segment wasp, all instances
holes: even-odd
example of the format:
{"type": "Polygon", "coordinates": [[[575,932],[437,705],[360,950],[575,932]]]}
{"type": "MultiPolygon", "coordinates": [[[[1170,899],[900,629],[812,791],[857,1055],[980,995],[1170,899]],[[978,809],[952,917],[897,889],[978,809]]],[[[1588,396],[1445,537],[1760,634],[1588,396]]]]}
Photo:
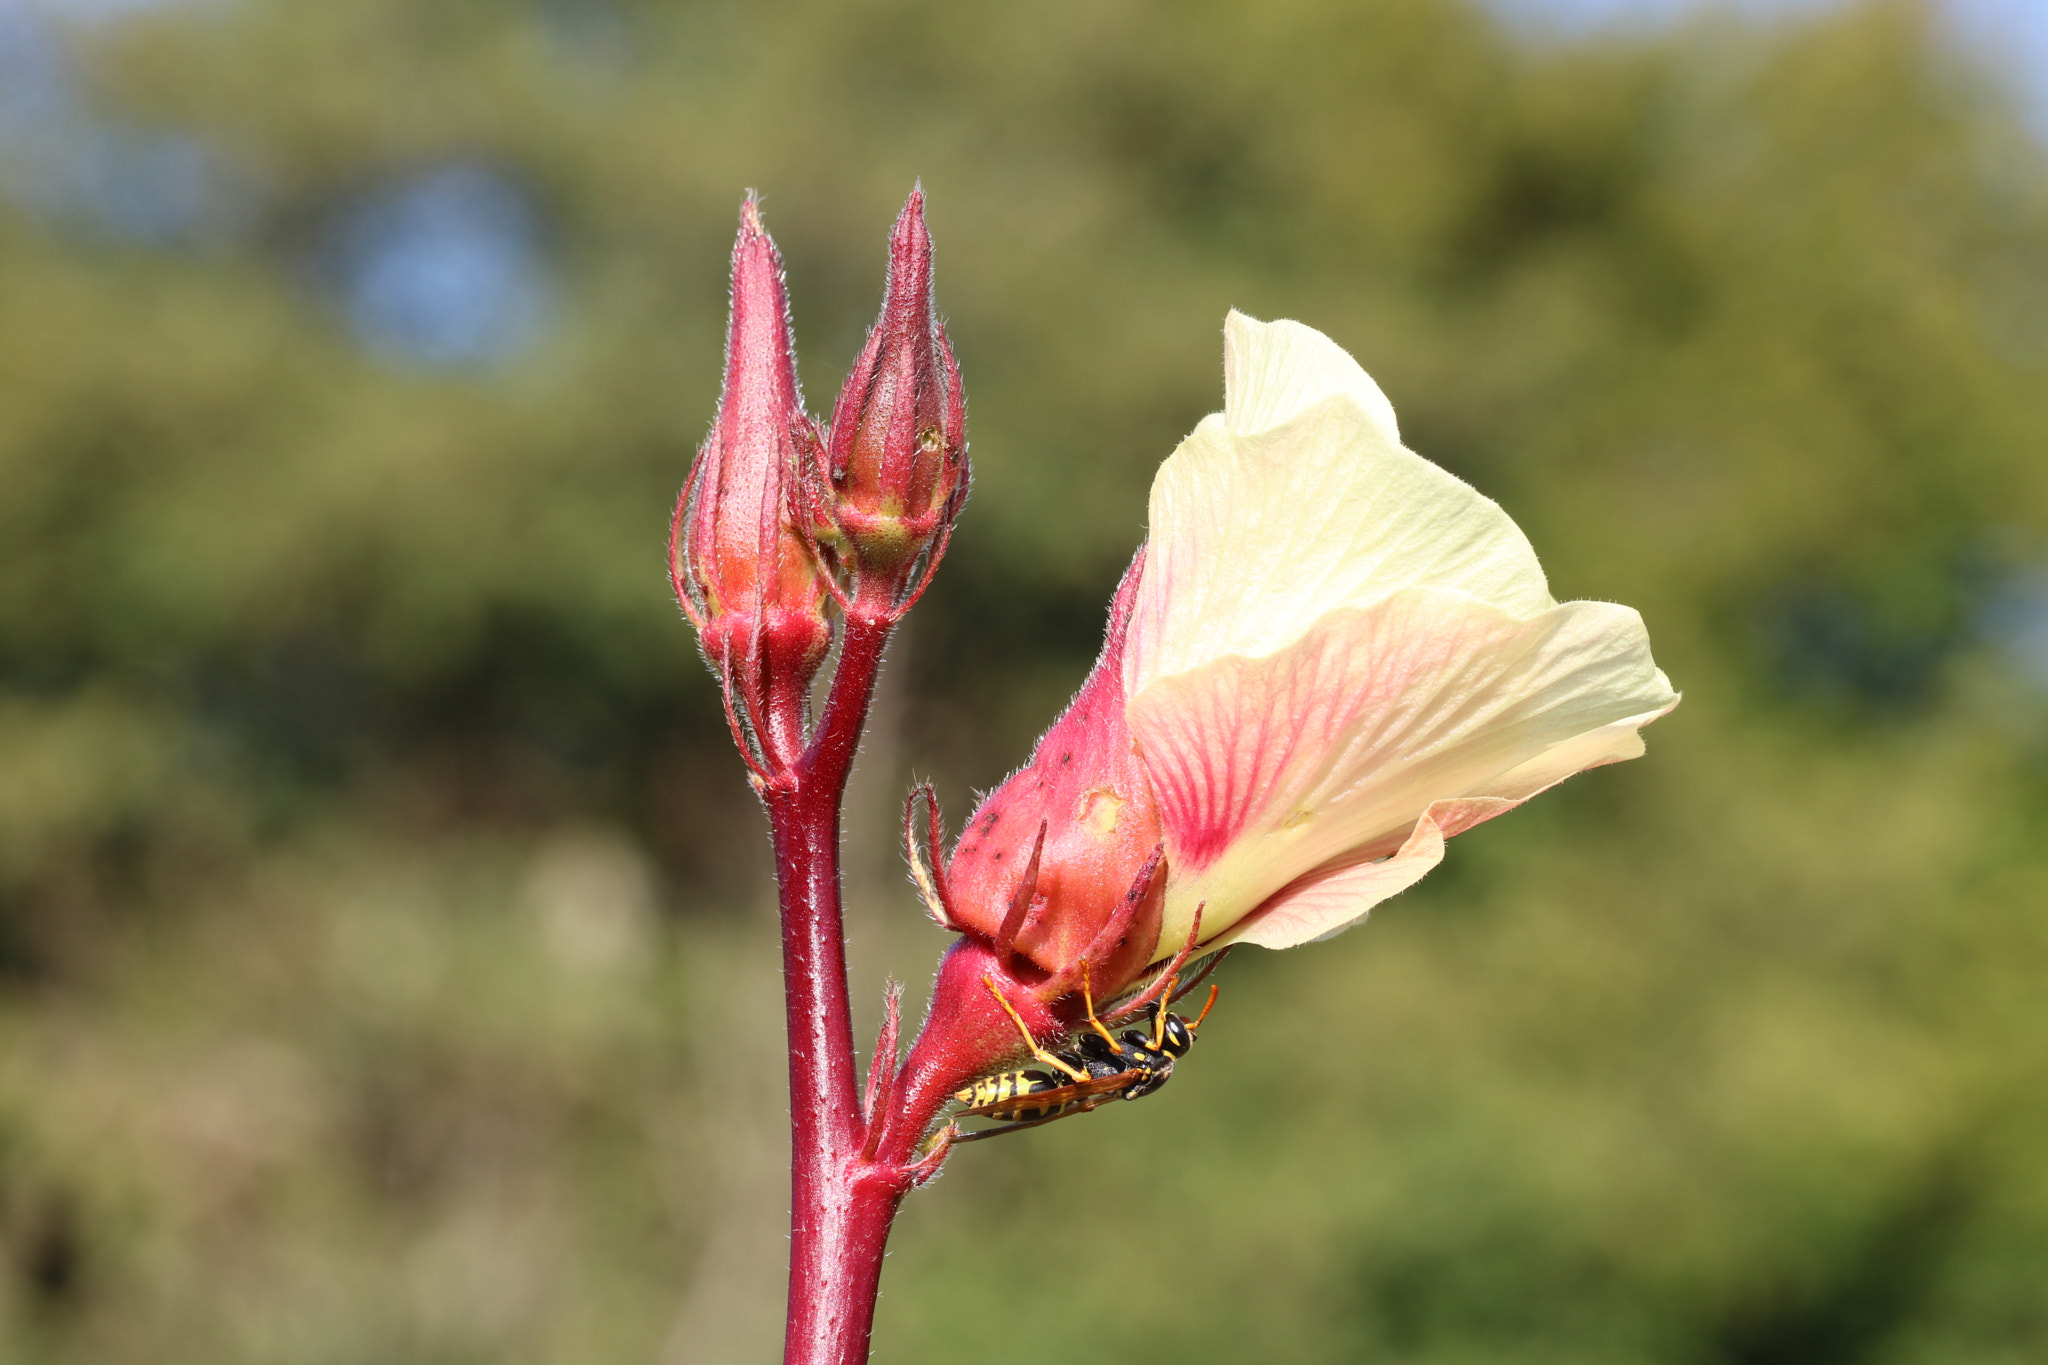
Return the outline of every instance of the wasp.
{"type": "Polygon", "coordinates": [[[1134,1100],[1157,1091],[1170,1079],[1177,1061],[1189,1051],[1219,992],[1213,984],[1201,1012],[1191,1021],[1170,1010],[1173,983],[1139,1015],[1142,1025],[1116,1034],[1096,1015],[1084,965],[1083,988],[1088,1027],[1072,1046],[1051,1052],[1039,1045],[1015,1009],[987,976],[983,982],[1013,1021],[1034,1058],[1046,1068],[1024,1068],[987,1077],[955,1093],[964,1114],[999,1120],[1003,1126],[957,1134],[955,1141],[967,1141],[1042,1125],[1075,1114],[1084,1113],[1117,1099],[1134,1100]]]}

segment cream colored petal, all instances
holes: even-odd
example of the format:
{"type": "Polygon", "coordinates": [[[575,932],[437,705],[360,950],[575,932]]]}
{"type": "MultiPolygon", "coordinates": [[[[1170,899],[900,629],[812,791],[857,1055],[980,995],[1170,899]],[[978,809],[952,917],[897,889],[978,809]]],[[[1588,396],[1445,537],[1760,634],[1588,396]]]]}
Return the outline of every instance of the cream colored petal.
{"type": "Polygon", "coordinates": [[[1446,836],[1438,823],[1425,814],[1399,850],[1387,857],[1319,869],[1300,878],[1270,898],[1228,932],[1226,939],[1278,950],[1333,936],[1365,918],[1373,907],[1412,886],[1443,860],[1446,836]]]}
{"type": "Polygon", "coordinates": [[[1367,608],[1331,612],[1291,648],[1261,659],[1229,657],[1153,683],[1129,702],[1127,714],[1159,806],[1172,877],[1162,942],[1177,942],[1195,902],[1206,902],[1205,927],[1212,934],[1252,913],[1296,879],[1332,863],[1392,855],[1409,839],[1419,816],[1435,802],[1467,796],[1519,800],[1564,762],[1598,763],[1626,756],[1627,730],[1666,710],[1674,695],[1650,659],[1647,637],[1635,612],[1612,604],[1572,602],[1525,621],[1461,593],[1407,588],[1367,608]]]}
{"type": "Polygon", "coordinates": [[[1574,774],[1598,766],[1640,757],[1646,749],[1639,730],[1676,707],[1679,697],[1674,691],[1669,702],[1652,711],[1626,718],[1563,742],[1485,784],[1488,793],[1518,804],[1574,774]]]}
{"type": "Polygon", "coordinates": [[[1407,840],[1393,855],[1374,861],[1339,862],[1307,874],[1277,893],[1239,923],[1224,943],[1243,942],[1277,950],[1330,938],[1363,921],[1373,907],[1412,886],[1443,859],[1446,839],[1515,807],[1520,801],[1491,798],[1463,798],[1436,802],[1420,817],[1407,840]]]}
{"type": "Polygon", "coordinates": [[[1234,434],[1254,434],[1283,424],[1317,403],[1337,395],[1349,396],[1385,441],[1399,445],[1398,425],[1392,405],[1376,383],[1347,351],[1319,331],[1289,319],[1264,324],[1232,309],[1225,321],[1225,421],[1234,434]]]}
{"type": "Polygon", "coordinates": [[[1376,905],[1409,888],[1440,863],[1445,853],[1445,837],[1439,826],[1426,815],[1419,819],[1411,835],[1392,856],[1324,869],[1307,874],[1274,895],[1230,931],[1227,940],[1276,949],[1296,946],[1335,934],[1361,920],[1376,905]]]}
{"type": "Polygon", "coordinates": [[[1519,616],[1531,617],[1555,605],[1528,540],[1498,506],[1465,483],[1395,443],[1348,393],[1325,397],[1270,429],[1240,434],[1223,414],[1206,418],[1163,465],[1150,492],[1150,549],[1125,659],[1126,689],[1134,695],[1155,680],[1230,654],[1261,658],[1299,639],[1327,610],[1363,608],[1404,587],[1456,589],[1519,616]]]}

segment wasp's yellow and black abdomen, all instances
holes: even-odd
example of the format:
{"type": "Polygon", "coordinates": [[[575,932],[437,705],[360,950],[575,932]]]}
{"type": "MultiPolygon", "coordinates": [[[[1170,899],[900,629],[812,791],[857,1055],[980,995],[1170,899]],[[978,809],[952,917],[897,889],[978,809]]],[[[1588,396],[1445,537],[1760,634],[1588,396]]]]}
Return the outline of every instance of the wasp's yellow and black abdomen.
{"type": "Polygon", "coordinates": [[[1046,1120],[1095,1107],[1114,1096],[1087,1092],[1082,1086],[1055,1086],[1042,1091],[1029,1091],[1002,1101],[993,1102],[980,1112],[986,1117],[1007,1123],[1025,1123],[1046,1120]]]}
{"type": "Polygon", "coordinates": [[[1033,1069],[1006,1072],[982,1079],[956,1093],[955,1098],[971,1108],[979,1108],[1015,1100],[1023,1096],[1056,1088],[1059,1083],[1048,1073],[1033,1069]]]}

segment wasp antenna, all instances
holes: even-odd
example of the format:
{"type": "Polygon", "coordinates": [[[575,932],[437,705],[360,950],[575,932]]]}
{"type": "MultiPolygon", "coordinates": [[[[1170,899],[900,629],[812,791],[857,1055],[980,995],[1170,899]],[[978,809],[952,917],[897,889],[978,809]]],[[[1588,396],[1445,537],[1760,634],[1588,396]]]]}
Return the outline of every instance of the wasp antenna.
{"type": "Polygon", "coordinates": [[[1206,1001],[1202,1009],[1195,1019],[1187,1025],[1191,1034],[1197,1031],[1213,1007],[1220,993],[1220,985],[1212,984],[1206,1001]]]}

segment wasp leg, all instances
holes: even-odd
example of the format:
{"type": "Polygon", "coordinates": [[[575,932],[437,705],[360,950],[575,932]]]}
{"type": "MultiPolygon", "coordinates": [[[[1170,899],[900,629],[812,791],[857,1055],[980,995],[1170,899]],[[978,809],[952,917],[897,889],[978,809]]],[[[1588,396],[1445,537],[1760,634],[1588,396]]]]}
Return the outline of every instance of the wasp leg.
{"type": "Polygon", "coordinates": [[[1021,1017],[1000,990],[995,985],[991,976],[983,975],[984,985],[1017,1027],[1033,1057],[1074,1081],[1087,1081],[1090,1075],[1084,1070],[1075,1067],[1040,1046],[1021,1017]]]}
{"type": "Polygon", "coordinates": [[[1093,1029],[1110,1048],[1113,1054],[1121,1053],[1119,1042],[1098,1017],[1093,1003],[1089,964],[1085,956],[1081,961],[1082,986],[1089,1027],[1093,1029]]]}

